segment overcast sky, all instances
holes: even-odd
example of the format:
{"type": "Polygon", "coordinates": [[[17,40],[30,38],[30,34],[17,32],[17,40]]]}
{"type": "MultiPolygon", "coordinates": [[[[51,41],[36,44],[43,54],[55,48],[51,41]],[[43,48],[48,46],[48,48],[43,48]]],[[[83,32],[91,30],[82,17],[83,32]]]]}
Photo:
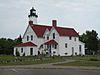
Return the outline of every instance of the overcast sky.
{"type": "Polygon", "coordinates": [[[28,25],[28,18],[29,10],[34,6],[37,11],[38,16],[38,24],[47,24],[51,25],[51,20],[54,19],[58,20],[58,26],[69,27],[73,28],[78,32],[81,34],[85,32],[87,30],[92,30],[92,29],[96,30],[100,37],[100,0],[0,0],[0,38],[3,37],[16,38],[21,34],[23,35],[28,25]]]}

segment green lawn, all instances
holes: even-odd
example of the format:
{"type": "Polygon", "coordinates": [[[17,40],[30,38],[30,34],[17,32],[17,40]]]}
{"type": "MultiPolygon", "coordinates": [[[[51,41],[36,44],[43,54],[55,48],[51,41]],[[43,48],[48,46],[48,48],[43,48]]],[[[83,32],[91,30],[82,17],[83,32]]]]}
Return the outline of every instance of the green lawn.
{"type": "Polygon", "coordinates": [[[88,55],[90,56],[74,56],[64,57],[62,58],[66,59],[79,60],[88,60],[92,58],[92,59],[96,59],[100,60],[100,55],[96,56],[92,56],[88,55]]]}
{"type": "Polygon", "coordinates": [[[78,56],[70,57],[72,56],[68,57],[54,57],[56,58],[48,57],[39,58],[37,57],[21,57],[7,56],[0,56],[0,66],[5,65],[25,65],[40,64],[44,64],[49,63],[60,62],[66,60],[75,60],[75,61],[67,63],[60,64],[56,64],[54,65],[67,66],[91,66],[100,67],[100,56],[78,56]]]}
{"type": "Polygon", "coordinates": [[[0,58],[0,66],[5,65],[26,65],[39,64],[53,63],[56,62],[63,61],[65,60],[59,57],[51,58],[53,57],[38,59],[40,58],[32,57],[19,57],[7,56],[3,56],[1,57],[0,58]]]}
{"type": "Polygon", "coordinates": [[[67,66],[81,66],[94,67],[100,67],[100,61],[76,61],[67,63],[60,64],[56,64],[54,65],[67,66]]]}
{"type": "Polygon", "coordinates": [[[78,56],[74,57],[64,57],[65,59],[74,60],[75,60],[75,61],[67,63],[57,64],[54,65],[67,66],[81,66],[94,67],[100,67],[100,56],[85,56],[79,57],[81,56],[78,56]]]}

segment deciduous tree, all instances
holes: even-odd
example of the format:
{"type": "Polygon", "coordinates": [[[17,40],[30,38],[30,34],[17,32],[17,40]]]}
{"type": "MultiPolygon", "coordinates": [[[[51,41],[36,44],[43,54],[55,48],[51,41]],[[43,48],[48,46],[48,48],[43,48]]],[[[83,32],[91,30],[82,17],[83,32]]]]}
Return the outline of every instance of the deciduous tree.
{"type": "Polygon", "coordinates": [[[86,33],[82,33],[84,34],[80,36],[80,40],[85,43],[86,47],[86,53],[89,54],[97,54],[98,48],[98,33],[94,30],[90,31],[86,31],[86,33]]]}

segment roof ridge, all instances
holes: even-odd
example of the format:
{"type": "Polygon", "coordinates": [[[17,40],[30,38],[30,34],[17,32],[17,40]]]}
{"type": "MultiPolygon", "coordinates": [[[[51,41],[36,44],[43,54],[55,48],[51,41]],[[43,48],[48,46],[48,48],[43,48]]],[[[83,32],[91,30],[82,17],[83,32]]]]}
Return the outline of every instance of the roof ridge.
{"type": "Polygon", "coordinates": [[[38,26],[42,26],[49,27],[53,27],[51,26],[40,24],[34,24],[31,26],[35,26],[33,25],[38,26]]]}
{"type": "MultiPolygon", "coordinates": [[[[40,26],[45,27],[43,26],[48,27],[52,27],[54,26],[49,26],[45,24],[46,25],[42,24],[32,24],[34,25],[30,25],[32,26],[36,25],[34,26],[40,26]]],[[[67,29],[65,28],[70,29],[75,29],[71,27],[72,28],[68,27],[65,27],[57,26],[57,28],[62,28],[67,29]]]]}
{"type": "Polygon", "coordinates": [[[69,29],[73,29],[75,28],[63,27],[58,26],[58,28],[69,29]]]}

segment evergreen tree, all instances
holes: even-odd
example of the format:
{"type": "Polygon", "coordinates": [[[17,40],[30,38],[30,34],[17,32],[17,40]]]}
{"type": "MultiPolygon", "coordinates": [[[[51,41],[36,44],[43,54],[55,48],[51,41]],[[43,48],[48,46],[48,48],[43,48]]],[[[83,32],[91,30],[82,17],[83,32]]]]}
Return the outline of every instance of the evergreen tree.
{"type": "Polygon", "coordinates": [[[17,44],[22,43],[22,38],[20,34],[19,37],[16,39],[15,40],[17,44]]]}

